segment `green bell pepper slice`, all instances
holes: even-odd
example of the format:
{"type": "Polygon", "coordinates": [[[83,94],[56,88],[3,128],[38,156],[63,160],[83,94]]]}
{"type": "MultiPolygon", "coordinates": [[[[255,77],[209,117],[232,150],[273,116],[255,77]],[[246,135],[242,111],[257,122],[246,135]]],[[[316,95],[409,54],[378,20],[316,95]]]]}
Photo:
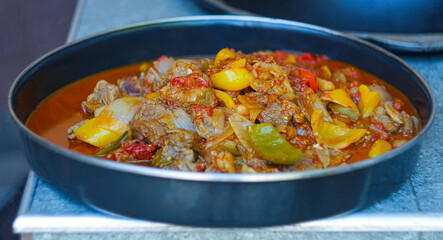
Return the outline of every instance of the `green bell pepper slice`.
{"type": "Polygon", "coordinates": [[[350,118],[350,119],[355,121],[359,119],[360,115],[358,109],[354,109],[347,107],[342,106],[338,104],[331,102],[328,105],[329,108],[350,118]]]}
{"type": "Polygon", "coordinates": [[[282,136],[280,134],[271,123],[261,123],[247,126],[247,130],[249,134],[248,139],[252,147],[259,157],[270,162],[277,164],[284,165],[288,165],[293,164],[299,160],[303,156],[303,152],[299,149],[293,146],[282,136]]]}

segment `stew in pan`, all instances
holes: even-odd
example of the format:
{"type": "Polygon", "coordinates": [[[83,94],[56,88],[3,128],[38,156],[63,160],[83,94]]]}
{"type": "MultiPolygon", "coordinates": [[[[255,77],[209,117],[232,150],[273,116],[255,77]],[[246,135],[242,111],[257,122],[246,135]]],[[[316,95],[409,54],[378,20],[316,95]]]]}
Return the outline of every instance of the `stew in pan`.
{"type": "Polygon", "coordinates": [[[351,163],[380,155],[402,145],[415,136],[422,126],[415,110],[406,97],[397,89],[369,73],[345,63],[329,59],[323,55],[305,54],[277,51],[261,51],[249,54],[226,48],[219,51],[215,57],[199,57],[179,59],[163,56],[155,61],[136,64],[106,71],[86,78],[69,85],[50,96],[40,104],[27,121],[27,125],[31,130],[52,142],[75,151],[113,161],[159,168],[187,171],[235,173],[285,172],[332,167],[351,163]]]}

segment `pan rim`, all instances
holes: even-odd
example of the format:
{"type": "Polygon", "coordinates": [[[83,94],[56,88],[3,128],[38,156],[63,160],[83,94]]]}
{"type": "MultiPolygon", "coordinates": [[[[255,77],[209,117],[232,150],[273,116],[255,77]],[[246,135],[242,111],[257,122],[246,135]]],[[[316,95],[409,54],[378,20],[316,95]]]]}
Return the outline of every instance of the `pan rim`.
{"type": "Polygon", "coordinates": [[[42,56],[25,68],[15,80],[10,89],[8,97],[8,104],[9,112],[14,122],[19,126],[20,130],[34,141],[46,148],[58,154],[66,156],[81,163],[111,170],[146,176],[189,181],[222,182],[238,182],[247,183],[285,181],[291,181],[303,179],[319,178],[361,170],[389,160],[401,154],[418,143],[431,126],[434,120],[436,112],[436,102],[433,93],[425,80],[407,63],[392,53],[376,45],[341,32],[309,24],[287,20],[263,17],[243,16],[218,15],[216,16],[196,16],[172,18],[144,22],[126,26],[106,31],[68,43],[57,48],[42,56]],[[22,78],[42,61],[55,55],[74,45],[79,45],[93,39],[104,36],[116,34],[123,31],[134,30],[141,28],[159,26],[172,23],[179,24],[183,24],[192,22],[211,23],[208,21],[221,21],[230,22],[247,26],[246,23],[263,24],[305,29],[354,42],[379,53],[392,60],[409,72],[409,74],[415,77],[422,86],[425,91],[425,95],[428,95],[431,108],[429,112],[429,119],[418,134],[404,145],[378,157],[368,159],[347,165],[329,168],[296,172],[278,173],[269,174],[265,173],[249,174],[201,173],[195,172],[186,172],[153,168],[107,161],[94,157],[75,152],[52,143],[39,136],[27,128],[19,119],[15,112],[13,104],[13,98],[18,88],[26,82],[22,78]]]}

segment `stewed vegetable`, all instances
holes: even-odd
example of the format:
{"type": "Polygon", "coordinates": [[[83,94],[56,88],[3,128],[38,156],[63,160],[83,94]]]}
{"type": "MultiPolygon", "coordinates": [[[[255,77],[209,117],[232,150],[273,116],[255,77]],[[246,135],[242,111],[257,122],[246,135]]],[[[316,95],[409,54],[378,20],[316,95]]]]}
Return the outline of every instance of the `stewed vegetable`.
{"type": "Polygon", "coordinates": [[[97,74],[66,87],[42,102],[26,123],[29,128],[51,141],[79,152],[118,162],[185,171],[235,173],[284,172],[323,168],[348,164],[368,158],[376,157],[402,145],[415,136],[420,129],[420,121],[410,102],[396,89],[372,75],[351,65],[328,59],[323,55],[294,53],[279,51],[261,51],[248,54],[227,48],[219,51],[214,58],[175,59],[171,57],[162,56],[154,62],[137,64],[97,74]],[[48,109],[59,113],[54,116],[47,116],[48,109]]]}

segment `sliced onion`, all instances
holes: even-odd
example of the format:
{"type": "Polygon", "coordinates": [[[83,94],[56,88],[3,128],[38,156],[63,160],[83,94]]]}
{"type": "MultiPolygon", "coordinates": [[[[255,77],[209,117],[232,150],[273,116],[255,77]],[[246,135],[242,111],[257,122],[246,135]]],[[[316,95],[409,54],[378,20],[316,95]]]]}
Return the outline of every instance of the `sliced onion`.
{"type": "Polygon", "coordinates": [[[206,142],[205,147],[204,145],[204,150],[206,151],[212,149],[216,147],[220,144],[227,138],[234,134],[234,129],[233,131],[232,127],[228,127],[228,128],[224,133],[217,137],[206,142]]]}
{"type": "Polygon", "coordinates": [[[241,156],[241,152],[237,149],[237,142],[236,142],[232,140],[227,140],[227,139],[221,144],[220,148],[224,150],[229,152],[235,156],[241,156]]]}
{"type": "Polygon", "coordinates": [[[413,124],[415,133],[419,132],[420,128],[420,122],[418,118],[414,116],[411,116],[411,117],[413,124]]]}
{"type": "Polygon", "coordinates": [[[235,113],[229,117],[229,121],[231,126],[240,142],[243,146],[249,153],[253,153],[254,151],[247,139],[248,139],[248,135],[247,126],[254,125],[249,120],[242,116],[236,113],[235,113]]]}
{"type": "Polygon", "coordinates": [[[260,109],[254,108],[256,109],[251,109],[249,110],[250,116],[250,120],[253,124],[254,123],[258,116],[264,109],[260,109]]]}
{"type": "Polygon", "coordinates": [[[174,61],[175,60],[171,57],[167,58],[169,57],[162,56],[155,62],[154,63],[155,68],[159,71],[158,72],[162,74],[162,75],[166,75],[169,68],[171,68],[172,65],[174,61]]]}
{"type": "Polygon", "coordinates": [[[306,97],[300,97],[296,100],[306,118],[310,120],[310,119],[312,115],[316,109],[321,109],[323,113],[324,119],[326,121],[332,123],[332,119],[322,102],[319,97],[315,94],[311,94],[310,96],[306,97]]]}
{"type": "Polygon", "coordinates": [[[328,167],[330,164],[330,157],[329,150],[325,147],[320,146],[320,144],[315,144],[314,146],[315,152],[316,152],[319,159],[321,161],[324,168],[328,167]]]}
{"type": "Polygon", "coordinates": [[[256,102],[253,100],[243,95],[239,95],[238,97],[237,95],[238,100],[244,105],[248,108],[251,109],[255,109],[259,108],[263,109],[265,106],[256,102]]]}
{"type": "Polygon", "coordinates": [[[165,116],[165,120],[166,124],[169,129],[184,129],[189,131],[196,132],[196,129],[192,121],[192,119],[184,110],[179,108],[170,115],[165,116]]]}
{"type": "Polygon", "coordinates": [[[212,117],[212,122],[214,126],[215,130],[214,134],[217,135],[218,135],[222,134],[225,128],[225,117],[223,111],[220,109],[214,109],[212,117]]]}
{"type": "Polygon", "coordinates": [[[102,110],[100,114],[97,118],[96,124],[103,128],[117,133],[120,135],[124,133],[127,129],[127,126],[139,109],[144,99],[140,97],[127,96],[115,100],[108,105],[102,110]],[[123,126],[126,126],[126,128],[122,129],[123,126]]]}

